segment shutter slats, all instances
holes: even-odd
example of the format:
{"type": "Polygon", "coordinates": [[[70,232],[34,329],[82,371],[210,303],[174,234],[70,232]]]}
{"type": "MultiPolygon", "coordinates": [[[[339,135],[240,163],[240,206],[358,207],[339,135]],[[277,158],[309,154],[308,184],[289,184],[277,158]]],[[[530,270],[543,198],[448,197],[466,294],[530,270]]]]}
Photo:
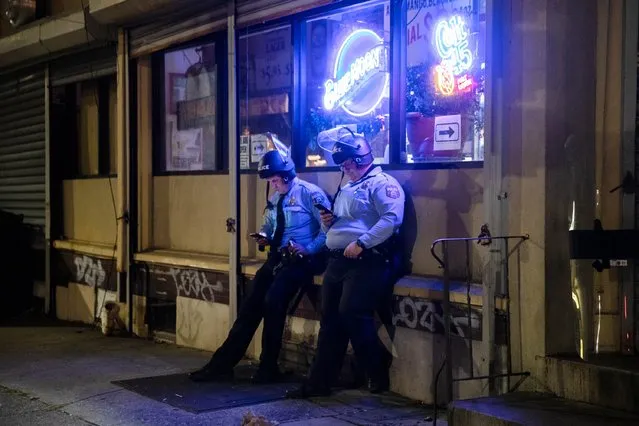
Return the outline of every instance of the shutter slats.
{"type": "Polygon", "coordinates": [[[45,129],[45,125],[43,121],[39,123],[35,124],[24,127],[15,127],[10,130],[6,130],[2,131],[2,136],[4,140],[4,143],[0,143],[0,145],[5,145],[8,143],[14,143],[10,140],[14,137],[18,137],[37,134],[41,134],[44,135],[45,129]]]}
{"type": "Polygon", "coordinates": [[[39,98],[36,98],[31,101],[23,103],[23,110],[14,112],[10,112],[4,115],[0,115],[0,127],[6,123],[10,123],[19,120],[32,117],[34,115],[40,115],[44,116],[45,112],[45,108],[39,98]]]}
{"type": "Polygon", "coordinates": [[[40,192],[32,189],[31,191],[25,191],[23,187],[21,187],[20,190],[12,193],[10,192],[0,192],[0,204],[4,201],[12,202],[15,201],[40,201],[44,202],[45,199],[44,190],[40,192]]]}
{"type": "Polygon", "coordinates": [[[39,141],[44,141],[45,137],[44,133],[30,133],[32,134],[27,134],[23,136],[15,137],[8,139],[4,139],[0,138],[0,146],[11,145],[16,145],[39,141]]]}
{"type": "Polygon", "coordinates": [[[34,110],[25,110],[26,117],[23,118],[5,122],[4,123],[0,122],[0,133],[3,133],[13,128],[14,129],[18,127],[32,131],[29,133],[36,133],[44,131],[42,126],[41,128],[41,120],[38,116],[44,116],[44,108],[38,108],[34,110]]]}
{"type": "Polygon", "coordinates": [[[0,157],[7,155],[28,152],[40,152],[45,149],[45,140],[41,141],[33,142],[25,144],[17,145],[0,146],[0,157]]]}
{"type": "Polygon", "coordinates": [[[0,169],[0,179],[18,177],[42,177],[43,180],[45,175],[44,161],[42,161],[42,166],[38,167],[39,165],[28,167],[27,166],[15,169],[11,169],[7,170],[3,169],[0,169]]]}
{"type": "Polygon", "coordinates": [[[0,100],[0,114],[5,115],[3,114],[8,113],[11,111],[15,111],[14,105],[19,103],[25,105],[31,101],[39,100],[44,98],[44,86],[31,91],[24,89],[16,91],[2,92],[3,94],[0,100]]]}
{"type": "Polygon", "coordinates": [[[24,221],[29,224],[43,226],[45,221],[45,91],[43,70],[24,71],[10,75],[3,75],[0,84],[0,209],[13,213],[24,215],[24,221]]]}

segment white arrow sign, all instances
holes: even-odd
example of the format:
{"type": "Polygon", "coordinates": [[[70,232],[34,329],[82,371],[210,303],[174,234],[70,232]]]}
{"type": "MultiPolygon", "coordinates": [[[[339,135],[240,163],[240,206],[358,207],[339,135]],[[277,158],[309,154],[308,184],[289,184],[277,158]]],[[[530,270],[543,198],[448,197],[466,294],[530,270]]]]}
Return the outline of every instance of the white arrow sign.
{"type": "Polygon", "coordinates": [[[461,115],[451,115],[447,116],[435,116],[434,137],[434,144],[433,151],[440,151],[461,150],[461,115]]]}

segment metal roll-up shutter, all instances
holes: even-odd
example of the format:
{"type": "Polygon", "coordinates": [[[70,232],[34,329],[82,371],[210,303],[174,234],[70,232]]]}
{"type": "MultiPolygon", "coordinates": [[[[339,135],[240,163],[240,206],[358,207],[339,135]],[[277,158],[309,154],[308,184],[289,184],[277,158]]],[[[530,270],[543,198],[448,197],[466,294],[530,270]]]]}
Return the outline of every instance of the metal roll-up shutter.
{"type": "Polygon", "coordinates": [[[24,216],[24,222],[34,225],[45,226],[45,77],[44,68],[7,75],[0,75],[0,209],[24,216]]]}
{"type": "Polygon", "coordinates": [[[77,54],[59,59],[50,63],[50,85],[54,87],[77,82],[89,80],[116,74],[117,70],[117,46],[114,44],[79,53],[77,54]]]}
{"type": "Polygon", "coordinates": [[[240,0],[236,1],[237,25],[241,27],[260,23],[301,12],[313,8],[332,3],[337,3],[337,1],[325,0],[240,0]]]}
{"type": "Polygon", "coordinates": [[[213,33],[226,28],[227,11],[226,0],[218,0],[212,3],[204,2],[200,5],[191,9],[173,13],[157,18],[152,22],[129,30],[130,57],[137,57],[165,49],[171,46],[213,33]]]}

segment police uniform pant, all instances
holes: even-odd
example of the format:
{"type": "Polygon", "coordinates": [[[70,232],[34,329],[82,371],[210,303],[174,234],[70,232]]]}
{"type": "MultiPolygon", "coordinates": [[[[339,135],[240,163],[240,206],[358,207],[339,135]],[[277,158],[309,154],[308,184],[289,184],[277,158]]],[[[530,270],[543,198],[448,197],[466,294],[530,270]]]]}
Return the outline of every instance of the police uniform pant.
{"type": "Polygon", "coordinates": [[[380,369],[380,347],[374,315],[379,306],[380,298],[384,291],[385,277],[387,266],[383,258],[379,256],[372,256],[361,259],[349,259],[342,256],[338,256],[330,259],[325,273],[321,291],[322,313],[317,352],[309,376],[309,385],[329,388],[336,381],[349,340],[353,347],[357,360],[369,378],[376,378],[380,369]]]}
{"type": "Polygon", "coordinates": [[[250,343],[263,317],[264,320],[260,369],[276,369],[281,346],[282,337],[289,305],[302,286],[309,284],[313,278],[313,268],[309,267],[312,262],[311,257],[284,264],[278,268],[282,257],[278,254],[271,254],[264,265],[258,270],[254,279],[252,291],[242,303],[238,316],[231,329],[227,338],[220,348],[216,351],[208,365],[220,370],[231,369],[243,358],[250,343]]]}

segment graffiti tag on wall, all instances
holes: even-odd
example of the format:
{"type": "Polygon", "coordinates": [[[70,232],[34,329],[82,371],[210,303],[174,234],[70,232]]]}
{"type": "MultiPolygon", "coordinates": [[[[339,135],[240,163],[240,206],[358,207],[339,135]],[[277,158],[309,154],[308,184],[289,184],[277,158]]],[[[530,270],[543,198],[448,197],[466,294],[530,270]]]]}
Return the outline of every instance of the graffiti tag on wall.
{"type": "MultiPolygon", "coordinates": [[[[393,324],[400,327],[421,330],[439,334],[443,333],[444,329],[444,325],[443,306],[441,301],[420,299],[415,297],[405,296],[395,296],[394,305],[394,309],[393,324]]],[[[462,307],[456,304],[451,304],[451,333],[460,337],[465,338],[481,339],[481,324],[482,318],[480,308],[472,306],[469,313],[466,306],[462,307]]]]}
{"type": "MultiPolygon", "coordinates": [[[[394,296],[394,309],[393,324],[398,327],[413,329],[438,334],[444,334],[444,318],[442,300],[430,300],[409,296],[394,296]]],[[[451,320],[450,324],[452,336],[481,341],[482,337],[482,308],[471,304],[470,311],[467,305],[459,303],[451,303],[450,310],[451,320]]],[[[504,311],[497,311],[495,318],[495,335],[496,343],[501,344],[505,341],[507,323],[504,311]]]]}
{"type": "Polygon", "coordinates": [[[61,262],[58,263],[59,266],[55,272],[58,278],[57,285],[66,286],[71,282],[112,291],[117,290],[117,276],[113,259],[105,259],[73,252],[61,251],[59,253],[61,262]]]}
{"type": "Polygon", "coordinates": [[[228,304],[229,293],[228,286],[228,275],[212,271],[175,267],[160,265],[138,266],[137,285],[139,294],[147,294],[147,284],[148,286],[148,294],[152,297],[168,299],[173,299],[177,296],[186,297],[216,303],[228,304]]]}
{"type": "Polygon", "coordinates": [[[75,281],[81,283],[85,283],[93,287],[97,286],[100,287],[103,285],[106,278],[106,273],[102,265],[102,261],[99,259],[94,259],[85,255],[80,256],[75,256],[74,260],[75,268],[75,281]]]}

